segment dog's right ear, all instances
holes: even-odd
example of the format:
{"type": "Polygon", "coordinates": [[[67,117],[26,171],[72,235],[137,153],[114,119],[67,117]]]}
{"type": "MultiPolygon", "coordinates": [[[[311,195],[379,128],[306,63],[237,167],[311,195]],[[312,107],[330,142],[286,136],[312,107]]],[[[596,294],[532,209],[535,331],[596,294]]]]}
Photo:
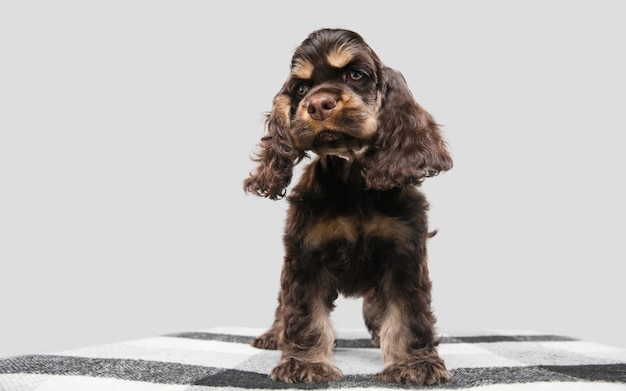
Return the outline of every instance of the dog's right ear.
{"type": "Polygon", "coordinates": [[[252,159],[258,163],[257,167],[244,182],[244,191],[275,200],[283,197],[292,178],[294,165],[304,157],[304,152],[298,151],[294,146],[289,135],[291,104],[291,98],[285,92],[284,87],[279,94],[274,98],[272,110],[266,117],[266,134],[262,137],[258,146],[260,149],[252,159]]]}

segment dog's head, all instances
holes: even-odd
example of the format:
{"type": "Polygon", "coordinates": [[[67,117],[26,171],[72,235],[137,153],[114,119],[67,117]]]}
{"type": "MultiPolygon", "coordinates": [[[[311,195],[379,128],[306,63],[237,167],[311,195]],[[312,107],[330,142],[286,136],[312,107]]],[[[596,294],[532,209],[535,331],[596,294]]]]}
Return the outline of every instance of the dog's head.
{"type": "Polygon", "coordinates": [[[335,155],[350,160],[358,160],[363,167],[362,172],[366,187],[379,190],[419,184],[426,177],[435,175],[452,167],[452,160],[437,125],[431,116],[416,103],[403,77],[399,72],[385,66],[357,32],[339,29],[322,29],[311,33],[296,50],[292,58],[290,75],[274,99],[273,107],[266,120],[267,133],[260,141],[260,150],[255,159],[259,165],[244,182],[244,190],[273,199],[282,198],[291,179],[294,167],[310,150],[318,155],[335,155]]]}

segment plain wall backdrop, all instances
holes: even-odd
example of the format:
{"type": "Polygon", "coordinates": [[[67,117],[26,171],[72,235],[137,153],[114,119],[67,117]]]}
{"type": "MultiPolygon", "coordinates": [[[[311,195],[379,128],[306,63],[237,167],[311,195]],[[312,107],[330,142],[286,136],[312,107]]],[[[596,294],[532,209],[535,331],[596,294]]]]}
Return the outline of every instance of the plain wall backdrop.
{"type": "MultiPolygon", "coordinates": [[[[315,28],[340,27],[358,31],[387,65],[402,71],[417,101],[441,123],[455,160],[454,170],[426,181],[423,187],[431,204],[431,225],[440,232],[430,243],[430,268],[434,285],[433,305],[440,331],[484,329],[532,329],[626,347],[625,296],[625,201],[626,65],[623,3],[618,1],[364,1],[268,2],[132,1],[0,2],[0,356],[45,352],[219,326],[269,327],[276,304],[282,256],[281,240],[286,204],[243,194],[242,181],[255,166],[249,158],[263,133],[264,115],[288,74],[292,51],[315,28]]],[[[340,299],[333,316],[337,328],[362,328],[359,299],[340,299]]]]}

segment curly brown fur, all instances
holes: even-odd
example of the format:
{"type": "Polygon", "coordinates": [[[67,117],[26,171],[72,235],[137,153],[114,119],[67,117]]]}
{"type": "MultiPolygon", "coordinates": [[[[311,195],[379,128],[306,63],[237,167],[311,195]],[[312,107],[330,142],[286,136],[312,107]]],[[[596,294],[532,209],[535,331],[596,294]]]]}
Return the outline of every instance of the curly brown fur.
{"type": "Polygon", "coordinates": [[[282,359],[270,375],[272,379],[289,383],[335,381],[341,378],[341,371],[334,366],[332,355],[334,335],[330,314],[338,294],[363,297],[363,315],[374,345],[380,346],[384,367],[378,378],[384,381],[424,385],[439,384],[451,377],[438,353],[431,302],[431,283],[428,272],[426,242],[434,233],[429,232],[427,219],[428,203],[417,187],[424,179],[452,168],[452,160],[438,126],[431,116],[416,103],[401,74],[385,65],[357,33],[339,29],[322,29],[312,33],[294,52],[289,77],[275,98],[273,108],[267,119],[267,134],[261,140],[256,158],[258,166],[244,182],[245,191],[273,199],[284,197],[295,165],[311,151],[315,156],[287,197],[290,206],[283,238],[285,251],[278,306],[272,328],[251,342],[256,348],[282,349],[282,359]]]}

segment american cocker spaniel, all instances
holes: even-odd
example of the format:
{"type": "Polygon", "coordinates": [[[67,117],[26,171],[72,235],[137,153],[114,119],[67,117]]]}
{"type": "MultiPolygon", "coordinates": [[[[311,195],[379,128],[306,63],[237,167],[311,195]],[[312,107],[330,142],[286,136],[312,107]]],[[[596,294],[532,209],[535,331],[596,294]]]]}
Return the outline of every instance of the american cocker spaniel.
{"type": "Polygon", "coordinates": [[[418,187],[424,179],[452,168],[452,159],[436,122],[414,99],[402,75],[397,71],[385,66],[358,33],[341,29],[321,29],[310,34],[294,52],[288,78],[274,99],[272,109],[266,119],[266,133],[261,139],[255,160],[259,164],[244,182],[245,191],[274,200],[285,196],[295,165],[312,152],[315,156],[288,195],[289,209],[283,238],[285,253],[280,283],[279,303],[271,329],[251,342],[257,348],[282,350],[281,360],[269,375],[272,379],[289,383],[338,381],[343,375],[333,363],[334,332],[330,316],[339,293],[351,297],[363,297],[363,316],[374,346],[380,347],[384,366],[377,379],[384,381],[423,385],[440,384],[451,377],[437,351],[438,339],[434,328],[435,318],[431,309],[431,285],[427,263],[427,240],[434,234],[429,231],[427,217],[428,203],[418,187]]]}

